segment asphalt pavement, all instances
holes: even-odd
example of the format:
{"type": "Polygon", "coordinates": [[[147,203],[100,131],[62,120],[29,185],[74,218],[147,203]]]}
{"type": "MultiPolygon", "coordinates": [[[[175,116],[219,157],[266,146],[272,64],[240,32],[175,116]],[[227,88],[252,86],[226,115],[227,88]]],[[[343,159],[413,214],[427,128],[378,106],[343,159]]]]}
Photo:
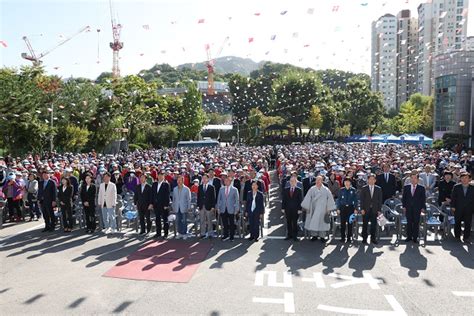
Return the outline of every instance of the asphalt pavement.
{"type": "Polygon", "coordinates": [[[336,314],[377,315],[474,315],[474,246],[457,243],[451,239],[444,241],[429,240],[426,246],[398,243],[392,238],[382,239],[379,245],[343,244],[333,239],[326,245],[306,240],[295,243],[282,240],[285,233],[277,186],[273,186],[265,223],[265,237],[256,243],[239,239],[232,243],[214,239],[203,241],[212,243],[212,249],[189,283],[171,283],[108,278],[101,276],[121,260],[140,248],[149,238],[139,237],[131,231],[113,236],[101,234],[87,235],[77,230],[70,234],[59,233],[41,234],[42,222],[32,222],[6,226],[0,232],[0,315],[92,315],[113,314],[148,315],[191,314],[210,315],[233,314],[303,314],[332,315],[336,314]]]}

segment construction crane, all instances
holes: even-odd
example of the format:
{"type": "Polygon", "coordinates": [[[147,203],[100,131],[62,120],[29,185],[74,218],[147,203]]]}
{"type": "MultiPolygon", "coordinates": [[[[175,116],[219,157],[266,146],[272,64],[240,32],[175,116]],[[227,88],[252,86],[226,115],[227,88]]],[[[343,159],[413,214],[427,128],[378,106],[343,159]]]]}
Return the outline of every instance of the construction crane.
{"type": "Polygon", "coordinates": [[[115,79],[120,77],[119,58],[119,52],[123,47],[123,42],[120,42],[120,34],[122,26],[121,24],[117,23],[118,17],[116,20],[115,13],[113,7],[112,0],[109,0],[110,8],[111,19],[113,38],[113,42],[110,42],[110,47],[113,51],[113,60],[112,77],[115,79]]]}
{"type": "Polygon", "coordinates": [[[21,57],[32,62],[34,66],[39,66],[42,62],[42,58],[50,53],[57,48],[61,46],[76,36],[86,31],[90,30],[90,26],[86,26],[78,31],[72,35],[66,38],[57,44],[57,45],[50,49],[42,53],[37,56],[34,51],[30,42],[26,35],[22,37],[25,42],[30,54],[24,53],[21,54],[21,57]]]}
{"type": "Polygon", "coordinates": [[[214,71],[215,59],[217,59],[220,55],[225,45],[229,39],[229,37],[226,37],[214,58],[212,58],[212,57],[209,44],[206,44],[205,49],[206,47],[207,57],[207,62],[206,64],[208,72],[208,84],[207,95],[211,95],[211,96],[215,94],[214,81],[214,71]]]}

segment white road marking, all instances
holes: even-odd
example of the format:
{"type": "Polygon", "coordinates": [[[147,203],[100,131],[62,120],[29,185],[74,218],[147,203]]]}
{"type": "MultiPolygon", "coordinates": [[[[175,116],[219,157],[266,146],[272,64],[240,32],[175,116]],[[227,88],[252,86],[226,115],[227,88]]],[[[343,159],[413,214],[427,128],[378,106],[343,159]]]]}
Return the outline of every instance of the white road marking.
{"type": "Polygon", "coordinates": [[[465,291],[452,291],[452,292],[455,296],[468,297],[474,297],[474,290],[473,292],[465,291]]]}
{"type": "Polygon", "coordinates": [[[292,280],[292,276],[291,272],[283,272],[283,282],[278,282],[277,279],[277,272],[275,271],[258,271],[256,272],[255,281],[255,286],[264,286],[265,275],[266,277],[267,275],[267,286],[274,287],[279,287],[292,288],[293,286],[292,280]]]}
{"type": "Polygon", "coordinates": [[[325,283],[322,277],[322,273],[318,272],[314,272],[313,274],[313,278],[302,278],[302,281],[305,282],[311,282],[315,283],[317,288],[326,288],[325,283]]]}
{"type": "Polygon", "coordinates": [[[2,237],[0,239],[0,243],[1,243],[9,239],[24,233],[27,232],[35,230],[41,227],[44,227],[44,224],[39,224],[39,225],[29,228],[14,234],[8,236],[2,237]]]}
{"type": "Polygon", "coordinates": [[[270,298],[265,298],[253,297],[253,302],[255,303],[276,304],[280,304],[284,305],[284,312],[287,313],[295,313],[294,297],[293,293],[285,292],[284,294],[284,298],[282,299],[270,298]]]}
{"type": "Polygon", "coordinates": [[[384,295],[384,296],[390,305],[393,310],[389,311],[379,310],[369,310],[348,308],[332,306],[320,304],[317,307],[317,309],[335,313],[357,315],[376,315],[378,316],[383,315],[398,316],[407,315],[407,314],[402,307],[398,302],[393,295],[384,295]]]}
{"type": "Polygon", "coordinates": [[[347,280],[342,282],[336,283],[331,285],[331,287],[335,288],[339,288],[347,286],[366,283],[367,284],[372,288],[370,289],[380,289],[379,285],[377,284],[383,283],[382,280],[378,280],[374,278],[373,278],[371,274],[367,272],[363,272],[363,277],[361,278],[357,278],[350,276],[345,276],[340,274],[334,273],[329,274],[328,276],[340,279],[347,280]]]}

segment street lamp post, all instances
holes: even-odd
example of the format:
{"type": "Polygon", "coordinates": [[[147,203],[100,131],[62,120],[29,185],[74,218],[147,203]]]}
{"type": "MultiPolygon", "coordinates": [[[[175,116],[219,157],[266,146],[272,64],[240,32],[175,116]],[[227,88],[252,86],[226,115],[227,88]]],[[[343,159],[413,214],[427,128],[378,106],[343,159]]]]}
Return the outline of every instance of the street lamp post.
{"type": "Polygon", "coordinates": [[[460,131],[460,146],[461,144],[461,147],[464,142],[463,138],[464,136],[464,131],[465,123],[464,121],[460,121],[459,123],[460,131]]]}

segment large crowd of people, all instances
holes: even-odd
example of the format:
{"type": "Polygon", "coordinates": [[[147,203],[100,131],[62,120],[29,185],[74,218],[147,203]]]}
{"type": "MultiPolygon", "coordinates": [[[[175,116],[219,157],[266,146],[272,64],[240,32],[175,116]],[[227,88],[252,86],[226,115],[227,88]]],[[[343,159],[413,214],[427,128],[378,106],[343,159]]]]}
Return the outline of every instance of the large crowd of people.
{"type": "Polygon", "coordinates": [[[102,155],[95,152],[78,154],[73,153],[40,155],[29,155],[23,158],[0,157],[0,196],[6,203],[5,208],[6,220],[13,222],[43,218],[45,225],[43,232],[55,231],[59,217],[63,231],[69,234],[75,227],[77,208],[81,208],[85,223],[85,233],[93,233],[99,230],[109,233],[117,233],[117,202],[126,195],[132,195],[139,225],[139,235],[151,234],[153,229],[157,238],[168,238],[171,219],[176,223],[177,238],[188,238],[188,218],[192,213],[198,216],[199,224],[195,231],[202,238],[216,237],[216,225],[222,226],[220,238],[233,241],[239,219],[245,219],[249,234],[248,240],[258,241],[265,207],[268,203],[271,180],[270,171],[275,170],[282,203],[282,211],[286,216],[287,240],[298,241],[303,236],[299,224],[302,218],[304,230],[315,240],[327,241],[331,224],[330,213],[336,210],[340,220],[341,242],[352,242],[354,216],[362,216],[362,243],[377,243],[376,226],[382,213],[382,206],[388,199],[399,198],[406,221],[406,242],[418,242],[421,213],[425,212],[427,199],[435,200],[440,208],[449,208],[454,217],[454,238],[469,243],[474,202],[474,188],[471,184],[471,176],[474,171],[474,157],[471,151],[459,153],[416,146],[375,144],[313,143],[315,144],[253,147],[245,146],[233,146],[210,148],[179,148],[144,150],[112,155],[102,155]],[[154,230],[151,213],[155,219],[154,230]]]}

